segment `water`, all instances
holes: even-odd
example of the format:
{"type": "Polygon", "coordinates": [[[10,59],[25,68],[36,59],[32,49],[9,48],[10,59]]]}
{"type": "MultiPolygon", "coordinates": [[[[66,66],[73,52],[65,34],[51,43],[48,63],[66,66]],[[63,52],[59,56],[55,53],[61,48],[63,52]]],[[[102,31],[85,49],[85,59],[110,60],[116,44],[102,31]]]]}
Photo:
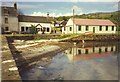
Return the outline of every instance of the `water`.
{"type": "Polygon", "coordinates": [[[91,46],[87,46],[85,45],[79,46],[79,44],[70,48],[69,48],[66,50],[57,54],[53,57],[52,58],[49,64],[42,66],[41,63],[36,64],[33,68],[27,71],[22,73],[22,79],[25,80],[118,80],[118,62],[119,48],[119,44],[117,43],[111,43],[107,44],[99,43],[97,45],[91,46]]]}

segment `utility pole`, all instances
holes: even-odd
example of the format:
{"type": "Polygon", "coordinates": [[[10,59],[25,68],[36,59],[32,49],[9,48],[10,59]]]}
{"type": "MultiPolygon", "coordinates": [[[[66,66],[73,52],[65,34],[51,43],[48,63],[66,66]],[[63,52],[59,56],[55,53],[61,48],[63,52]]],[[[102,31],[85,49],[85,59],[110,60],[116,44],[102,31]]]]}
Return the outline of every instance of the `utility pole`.
{"type": "Polygon", "coordinates": [[[74,33],[74,8],[73,10],[73,35],[74,33]]]}

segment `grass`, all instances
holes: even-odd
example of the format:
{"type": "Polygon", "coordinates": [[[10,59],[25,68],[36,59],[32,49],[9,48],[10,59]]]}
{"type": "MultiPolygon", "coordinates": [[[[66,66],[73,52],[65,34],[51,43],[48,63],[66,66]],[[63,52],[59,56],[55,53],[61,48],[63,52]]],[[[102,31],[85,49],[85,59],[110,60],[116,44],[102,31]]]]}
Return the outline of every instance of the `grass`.
{"type": "Polygon", "coordinates": [[[34,41],[39,40],[47,40],[49,39],[43,38],[35,38],[34,41]]]}
{"type": "MultiPolygon", "coordinates": [[[[47,40],[50,39],[51,36],[51,38],[54,37],[54,39],[69,39],[74,37],[81,36],[85,34],[61,34],[61,35],[60,34],[58,35],[58,34],[15,34],[14,36],[35,36],[35,39],[34,40],[47,40]],[[39,36],[41,36],[39,37],[39,36]],[[40,38],[40,37],[42,37],[40,38]]],[[[3,34],[3,35],[0,35],[0,36],[13,36],[12,34],[3,34]]],[[[94,35],[111,35],[111,34],[94,34],[94,35]]],[[[117,31],[116,34],[120,34],[120,31],[117,31]]]]}
{"type": "Polygon", "coordinates": [[[56,38],[57,39],[59,39],[70,38],[78,36],[80,36],[80,34],[65,34],[63,35],[62,35],[56,38]]]}
{"type": "Polygon", "coordinates": [[[8,34],[2,34],[2,36],[35,36],[39,34],[14,34],[16,35],[8,34]]]}
{"type": "Polygon", "coordinates": [[[120,34],[120,31],[117,31],[116,34],[120,34]]]}

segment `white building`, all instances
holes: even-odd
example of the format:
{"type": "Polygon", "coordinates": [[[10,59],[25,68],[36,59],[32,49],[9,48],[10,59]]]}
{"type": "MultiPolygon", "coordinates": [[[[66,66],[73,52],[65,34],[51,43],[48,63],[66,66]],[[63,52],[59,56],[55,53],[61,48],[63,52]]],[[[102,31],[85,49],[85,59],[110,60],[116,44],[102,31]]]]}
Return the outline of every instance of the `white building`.
{"type": "Polygon", "coordinates": [[[77,33],[75,34],[79,33],[83,34],[86,33],[90,33],[105,34],[111,34],[116,33],[116,28],[115,24],[110,21],[111,20],[97,19],[81,19],[73,18],[75,19],[71,18],[70,18],[67,23],[65,27],[62,27],[62,33],[65,34],[72,34],[77,33]]]}
{"type": "Polygon", "coordinates": [[[53,20],[49,17],[37,16],[30,16],[20,15],[18,19],[19,19],[19,27],[20,33],[29,33],[30,31],[31,25],[35,26],[37,31],[38,31],[39,34],[43,32],[44,29],[46,31],[43,33],[51,33],[51,29],[53,26],[53,24],[51,24],[51,20],[53,20]]]}
{"type": "Polygon", "coordinates": [[[0,21],[1,25],[1,29],[2,31],[0,32],[5,33],[18,32],[19,31],[18,24],[18,19],[17,15],[18,17],[17,4],[15,3],[11,6],[3,6],[2,4],[1,8],[1,12],[0,19],[1,17],[0,21]]]}

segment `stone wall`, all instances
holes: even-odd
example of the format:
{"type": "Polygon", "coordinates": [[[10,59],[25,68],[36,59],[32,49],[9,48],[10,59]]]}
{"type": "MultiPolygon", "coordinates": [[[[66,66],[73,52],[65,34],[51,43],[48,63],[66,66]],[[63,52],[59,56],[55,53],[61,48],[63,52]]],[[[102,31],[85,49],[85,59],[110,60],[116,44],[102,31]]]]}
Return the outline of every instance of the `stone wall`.
{"type": "Polygon", "coordinates": [[[83,35],[69,39],[69,41],[79,41],[83,40],[90,41],[120,41],[120,35],[114,34],[110,34],[112,35],[83,35]]]}
{"type": "Polygon", "coordinates": [[[2,45],[1,43],[1,48],[2,52],[1,50],[2,58],[1,56],[2,62],[2,72],[1,70],[2,74],[1,72],[2,76],[2,80],[4,81],[9,80],[21,80],[21,78],[19,74],[18,67],[17,69],[16,63],[14,59],[10,49],[9,50],[8,42],[6,38],[7,37],[1,36],[1,41],[2,45]]]}

